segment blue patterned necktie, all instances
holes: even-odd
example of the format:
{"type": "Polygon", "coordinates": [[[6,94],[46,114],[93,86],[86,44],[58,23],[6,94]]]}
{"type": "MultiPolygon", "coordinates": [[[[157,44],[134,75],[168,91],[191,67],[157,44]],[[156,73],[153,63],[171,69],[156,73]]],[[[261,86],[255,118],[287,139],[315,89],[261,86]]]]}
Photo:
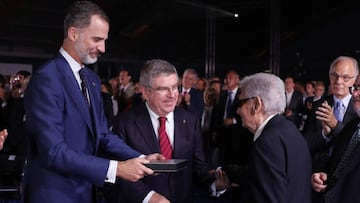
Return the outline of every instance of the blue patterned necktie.
{"type": "Polygon", "coordinates": [[[340,101],[338,101],[338,103],[337,101],[335,105],[334,112],[335,116],[338,121],[341,122],[343,121],[343,119],[345,112],[345,108],[344,104],[340,101]]]}
{"type": "Polygon", "coordinates": [[[90,100],[89,102],[88,92],[86,84],[86,75],[85,68],[81,68],[79,71],[81,82],[81,87],[84,98],[88,105],[90,106],[90,100]]]}

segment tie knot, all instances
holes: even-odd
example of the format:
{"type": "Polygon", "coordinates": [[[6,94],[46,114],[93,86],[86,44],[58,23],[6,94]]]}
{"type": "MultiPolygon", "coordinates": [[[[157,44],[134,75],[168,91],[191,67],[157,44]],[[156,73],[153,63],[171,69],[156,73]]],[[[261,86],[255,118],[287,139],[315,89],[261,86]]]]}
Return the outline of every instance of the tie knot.
{"type": "Polygon", "coordinates": [[[85,68],[81,68],[79,71],[80,78],[83,79],[86,77],[86,73],[85,68]]]}
{"type": "Polygon", "coordinates": [[[336,109],[340,110],[344,109],[345,106],[344,105],[342,102],[343,101],[337,101],[335,107],[336,109]]]}
{"type": "Polygon", "coordinates": [[[160,126],[164,126],[165,123],[167,119],[166,117],[159,117],[158,119],[160,122],[160,126]]]}

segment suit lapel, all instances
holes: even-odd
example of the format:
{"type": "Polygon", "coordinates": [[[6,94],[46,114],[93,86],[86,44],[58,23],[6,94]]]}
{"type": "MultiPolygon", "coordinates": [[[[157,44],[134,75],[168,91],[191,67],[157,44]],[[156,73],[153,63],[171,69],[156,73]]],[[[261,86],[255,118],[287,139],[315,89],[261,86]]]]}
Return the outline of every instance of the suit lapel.
{"type": "Polygon", "coordinates": [[[69,88],[65,88],[65,90],[72,99],[74,102],[78,107],[86,122],[91,133],[92,134],[94,134],[91,118],[88,106],[85,101],[79,86],[75,77],[69,65],[64,58],[60,55],[59,56],[56,61],[58,70],[60,68],[61,70],[57,71],[61,74],[63,74],[64,84],[70,85],[69,86],[69,88]]]}
{"type": "Polygon", "coordinates": [[[181,152],[181,147],[179,146],[184,146],[184,144],[183,142],[185,141],[187,136],[190,136],[186,133],[187,125],[187,120],[181,113],[177,108],[175,108],[174,115],[174,141],[173,154],[173,158],[176,158],[179,153],[180,150],[181,152]]]}
{"type": "Polygon", "coordinates": [[[343,119],[343,122],[346,123],[353,119],[353,118],[357,117],[357,116],[353,108],[353,102],[354,104],[353,97],[351,97],[343,119]]]}
{"type": "Polygon", "coordinates": [[[151,150],[151,151],[155,151],[160,152],[160,148],[158,140],[154,131],[154,129],[152,125],[149,113],[146,108],[144,103],[144,105],[141,106],[141,108],[137,109],[136,115],[140,115],[136,118],[135,122],[140,134],[143,138],[148,146],[151,150]]]}

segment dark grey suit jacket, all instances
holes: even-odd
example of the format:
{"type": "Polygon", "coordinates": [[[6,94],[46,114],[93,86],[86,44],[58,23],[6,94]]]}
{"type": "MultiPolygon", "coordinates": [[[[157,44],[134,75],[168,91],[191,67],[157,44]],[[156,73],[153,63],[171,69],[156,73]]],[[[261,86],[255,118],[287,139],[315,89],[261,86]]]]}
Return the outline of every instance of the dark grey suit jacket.
{"type": "MultiPolygon", "coordinates": [[[[192,186],[192,174],[194,170],[199,177],[205,177],[208,171],[204,156],[199,119],[189,111],[182,108],[176,108],[174,112],[174,136],[173,159],[188,159],[188,164],[185,169],[175,173],[161,173],[156,176],[148,176],[136,183],[132,183],[120,180],[118,185],[120,190],[121,199],[125,202],[141,202],[150,191],[153,190],[168,198],[172,202],[191,202],[192,186]]],[[[153,128],[148,110],[144,104],[138,106],[129,112],[120,114],[115,119],[113,131],[118,134],[127,144],[143,154],[160,153],[160,147],[153,128]]]]}

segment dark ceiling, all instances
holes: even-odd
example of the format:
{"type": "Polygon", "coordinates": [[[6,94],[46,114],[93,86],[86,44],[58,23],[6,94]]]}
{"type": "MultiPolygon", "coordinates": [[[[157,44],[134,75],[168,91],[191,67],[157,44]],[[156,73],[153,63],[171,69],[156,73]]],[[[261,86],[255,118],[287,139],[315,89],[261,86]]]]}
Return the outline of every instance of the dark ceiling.
{"type": "MultiPolygon", "coordinates": [[[[161,58],[182,64],[204,64],[205,59],[206,11],[211,8],[216,14],[216,64],[235,66],[239,64],[250,64],[255,67],[265,67],[269,60],[270,32],[270,0],[211,0],[207,1],[173,0],[98,0],[94,1],[101,6],[111,18],[110,37],[107,43],[107,51],[102,60],[115,62],[128,61],[141,61],[151,58],[161,58]],[[239,18],[233,18],[232,13],[239,13],[239,18]]],[[[0,0],[0,59],[15,57],[17,58],[46,59],[55,54],[62,42],[62,22],[67,8],[72,1],[68,0],[0,0]]],[[[306,0],[302,1],[287,1],[283,0],[280,4],[280,40],[281,48],[288,46],[317,29],[357,10],[357,5],[351,1],[306,0]]]]}

